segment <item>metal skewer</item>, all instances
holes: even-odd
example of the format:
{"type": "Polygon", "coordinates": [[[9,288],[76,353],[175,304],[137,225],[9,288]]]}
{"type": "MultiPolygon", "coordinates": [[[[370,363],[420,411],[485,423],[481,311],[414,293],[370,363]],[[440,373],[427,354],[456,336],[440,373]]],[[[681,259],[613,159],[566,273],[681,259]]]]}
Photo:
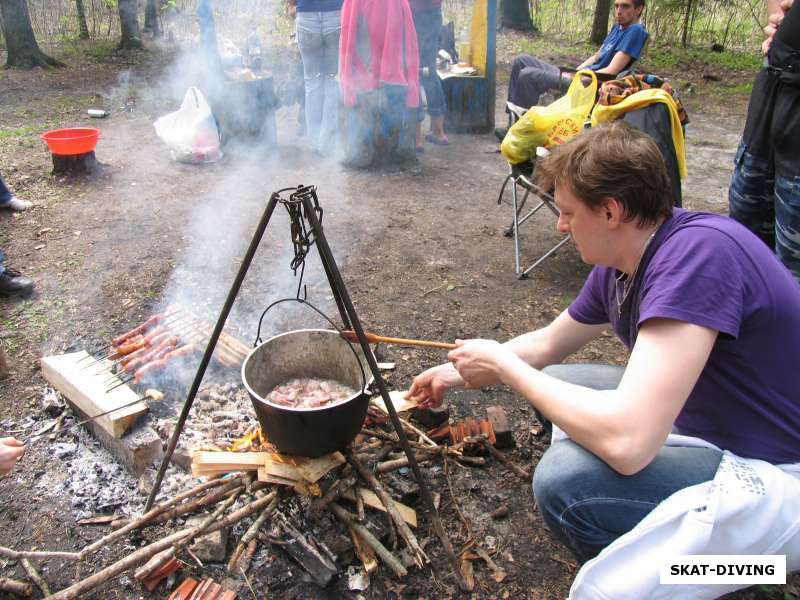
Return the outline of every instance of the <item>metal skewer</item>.
{"type": "MultiPolygon", "coordinates": [[[[117,351],[111,352],[102,357],[96,359],[86,365],[82,367],[83,371],[94,365],[103,361],[111,358],[117,351]]],[[[170,316],[164,317],[163,322],[159,323],[156,327],[160,326],[173,325],[177,322],[179,322],[188,317],[183,316],[178,318],[171,322],[167,323],[167,321],[170,317],[175,315],[177,313],[172,313],[170,316]]],[[[113,346],[113,344],[108,344],[110,345],[105,346],[103,350],[107,350],[113,346]]],[[[80,360],[85,360],[86,356],[84,358],[80,360]]]]}
{"type": "Polygon", "coordinates": [[[146,396],[141,396],[134,401],[107,411],[98,414],[88,418],[55,432],[46,431],[39,434],[32,435],[23,442],[27,444],[40,438],[46,435],[60,435],[65,432],[117,411],[133,406],[145,400],[146,396]]]}

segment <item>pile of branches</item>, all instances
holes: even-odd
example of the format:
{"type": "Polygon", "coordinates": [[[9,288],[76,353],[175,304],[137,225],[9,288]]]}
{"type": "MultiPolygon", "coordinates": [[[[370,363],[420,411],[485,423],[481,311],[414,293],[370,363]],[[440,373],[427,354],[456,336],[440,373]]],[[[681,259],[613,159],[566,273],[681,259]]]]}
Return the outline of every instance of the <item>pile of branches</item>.
{"type": "MultiPolygon", "coordinates": [[[[111,522],[114,531],[76,552],[46,551],[20,551],[0,546],[0,556],[21,562],[30,578],[46,595],[55,599],[76,598],[126,571],[135,570],[135,578],[144,583],[161,573],[162,577],[178,568],[177,557],[183,553],[192,554],[188,547],[197,538],[227,528],[249,517],[252,521],[239,540],[228,562],[228,571],[245,573],[260,540],[278,544],[322,587],[338,576],[337,556],[313,536],[299,515],[291,519],[284,515],[282,502],[290,497],[298,498],[306,505],[305,518],[316,519],[329,512],[351,536],[354,554],[361,562],[368,575],[382,563],[398,578],[404,577],[412,566],[423,567],[431,561],[408,524],[408,508],[396,501],[379,478],[408,465],[408,458],[398,452],[400,442],[397,433],[383,429],[373,420],[370,429],[365,428],[355,444],[345,451],[346,462],[327,474],[322,481],[322,487],[297,485],[293,495],[290,487],[254,480],[254,473],[233,473],[207,481],[156,506],[138,518],[111,522]],[[112,564],[50,596],[50,590],[31,562],[54,559],[79,563],[91,558],[100,549],[144,527],[165,523],[203,509],[209,510],[198,524],[182,528],[141,548],[112,564]],[[389,526],[382,536],[372,533],[382,528],[369,524],[365,512],[365,503],[389,515],[389,526]],[[260,530],[268,521],[282,534],[281,539],[263,534],[260,530]],[[355,503],[355,513],[342,507],[341,498],[355,503]],[[372,503],[365,498],[364,483],[371,491],[372,503]]],[[[498,460],[527,483],[531,474],[512,463],[483,436],[467,438],[455,445],[438,444],[409,422],[401,421],[419,463],[442,461],[451,502],[463,524],[462,546],[458,556],[461,568],[455,579],[472,583],[470,560],[481,559],[492,569],[496,578],[505,576],[487,553],[479,548],[472,536],[470,522],[461,511],[448,474],[448,465],[454,462],[470,466],[486,464],[486,458],[474,454],[486,453],[498,460]]],[[[9,580],[9,585],[17,584],[30,587],[27,583],[9,580]]]]}

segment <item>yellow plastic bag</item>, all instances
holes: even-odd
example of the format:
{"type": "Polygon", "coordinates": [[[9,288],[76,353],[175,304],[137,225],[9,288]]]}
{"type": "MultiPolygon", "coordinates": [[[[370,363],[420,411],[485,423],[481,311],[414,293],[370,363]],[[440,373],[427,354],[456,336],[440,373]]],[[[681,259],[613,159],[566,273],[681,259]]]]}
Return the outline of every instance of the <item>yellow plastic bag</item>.
{"type": "Polygon", "coordinates": [[[510,128],[501,145],[501,152],[513,165],[530,160],[534,156],[537,146],[548,147],[565,143],[569,139],[580,132],[596,100],[597,80],[595,73],[590,70],[581,70],[575,75],[566,95],[548,106],[533,106],[510,128]],[[588,76],[592,81],[585,87],[581,81],[582,76],[588,76]]]}

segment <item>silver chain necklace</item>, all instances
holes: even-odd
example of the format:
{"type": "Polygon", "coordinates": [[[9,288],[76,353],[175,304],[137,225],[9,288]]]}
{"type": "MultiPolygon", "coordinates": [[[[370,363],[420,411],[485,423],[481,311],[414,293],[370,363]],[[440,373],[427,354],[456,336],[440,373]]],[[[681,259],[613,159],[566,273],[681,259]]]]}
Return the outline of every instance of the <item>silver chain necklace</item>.
{"type": "Polygon", "coordinates": [[[622,271],[615,279],[615,297],[617,305],[618,318],[621,318],[622,308],[627,300],[631,290],[640,265],[646,251],[653,239],[658,229],[657,227],[648,237],[643,246],[641,252],[640,257],[635,266],[633,271],[629,276],[622,271]],[[622,293],[620,298],[620,282],[622,289],[622,293]]]}

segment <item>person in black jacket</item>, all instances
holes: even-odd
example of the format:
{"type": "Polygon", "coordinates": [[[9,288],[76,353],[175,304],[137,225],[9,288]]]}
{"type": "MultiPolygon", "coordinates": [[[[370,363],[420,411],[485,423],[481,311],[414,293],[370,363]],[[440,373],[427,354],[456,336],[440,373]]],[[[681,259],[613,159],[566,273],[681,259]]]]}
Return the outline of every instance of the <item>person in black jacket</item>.
{"type": "Polygon", "coordinates": [[[773,251],[800,282],[800,5],[792,0],[768,0],[769,23],[765,29],[768,36],[762,47],[768,63],[757,75],[753,87],[744,131],[735,159],[735,166],[729,190],[729,215],[757,234],[773,251]]]}

